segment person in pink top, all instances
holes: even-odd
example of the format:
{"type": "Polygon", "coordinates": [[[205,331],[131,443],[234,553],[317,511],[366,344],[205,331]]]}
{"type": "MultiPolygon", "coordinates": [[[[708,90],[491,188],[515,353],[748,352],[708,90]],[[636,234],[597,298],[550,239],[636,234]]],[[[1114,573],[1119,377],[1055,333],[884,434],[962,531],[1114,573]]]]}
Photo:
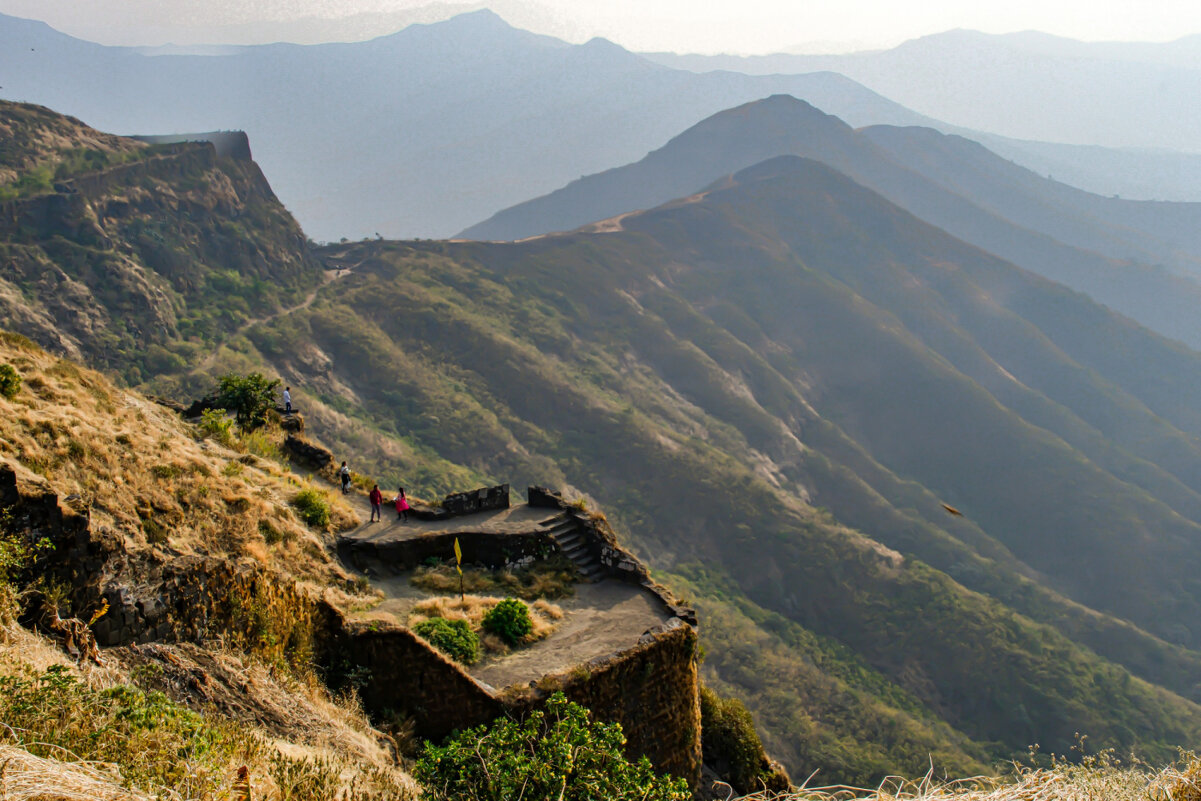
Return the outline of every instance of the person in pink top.
{"type": "Polygon", "coordinates": [[[376,483],[369,494],[369,499],[372,507],[371,514],[371,518],[370,522],[374,522],[377,520],[382,520],[382,512],[381,508],[382,502],[382,493],[376,483]]]}
{"type": "Polygon", "coordinates": [[[403,487],[399,487],[395,502],[398,518],[407,523],[409,506],[403,487]]]}

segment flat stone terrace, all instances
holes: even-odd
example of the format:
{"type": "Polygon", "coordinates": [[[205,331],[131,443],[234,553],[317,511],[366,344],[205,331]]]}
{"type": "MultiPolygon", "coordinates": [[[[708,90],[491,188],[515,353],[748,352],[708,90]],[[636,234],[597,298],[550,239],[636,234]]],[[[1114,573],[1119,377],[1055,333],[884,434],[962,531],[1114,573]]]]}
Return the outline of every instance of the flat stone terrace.
{"type": "MultiPolygon", "coordinates": [[[[643,634],[674,617],[662,599],[642,586],[607,577],[595,582],[579,582],[571,597],[550,600],[565,612],[551,637],[503,656],[490,656],[467,670],[474,678],[496,689],[536,682],[546,675],[564,672],[598,658],[610,656],[634,647],[643,634]]],[[[431,540],[444,544],[452,534],[516,539],[542,535],[563,516],[555,510],[519,504],[503,510],[485,512],[437,521],[417,521],[411,514],[407,523],[398,521],[394,507],[384,506],[384,521],[364,524],[341,535],[341,541],[352,547],[365,545],[374,556],[346,559],[347,567],[362,573],[384,596],[382,603],[353,615],[360,620],[383,619],[405,624],[416,603],[437,595],[410,584],[414,571],[388,563],[386,554],[431,540]]],[[[360,510],[366,520],[371,509],[364,499],[360,510]]]]}
{"type": "MultiPolygon", "coordinates": [[[[416,539],[426,535],[439,534],[479,533],[503,535],[514,534],[529,534],[539,531],[541,525],[549,524],[560,517],[555,510],[519,504],[503,510],[488,511],[440,520],[428,521],[417,520],[411,513],[407,522],[400,521],[394,507],[385,501],[382,521],[366,522],[352,530],[341,534],[340,539],[347,542],[370,542],[378,544],[416,539]]],[[[351,501],[365,521],[370,519],[370,503],[360,496],[351,501]]]]}

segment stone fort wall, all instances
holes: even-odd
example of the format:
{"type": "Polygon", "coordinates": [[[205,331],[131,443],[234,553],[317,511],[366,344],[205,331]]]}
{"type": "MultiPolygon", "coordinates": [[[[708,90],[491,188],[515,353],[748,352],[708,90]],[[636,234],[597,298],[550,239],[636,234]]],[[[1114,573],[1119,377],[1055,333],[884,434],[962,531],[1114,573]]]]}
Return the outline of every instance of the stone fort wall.
{"type": "MultiPolygon", "coordinates": [[[[499,693],[480,683],[405,627],[348,622],[338,610],[261,567],[202,558],[160,559],[144,553],[127,553],[121,536],[93,525],[87,515],[63,504],[45,482],[18,467],[0,461],[0,506],[12,512],[13,523],[28,536],[48,539],[53,546],[33,567],[39,574],[69,583],[71,608],[92,611],[108,601],[109,611],[93,628],[102,647],[158,641],[223,642],[271,657],[312,660],[333,684],[350,674],[366,678],[359,691],[365,706],[372,713],[399,712],[412,716],[420,736],[438,740],[456,729],[485,723],[502,714],[521,714],[539,706],[556,689],[589,708],[596,719],[621,723],[626,737],[630,756],[646,755],[658,770],[687,778],[694,788],[699,785],[701,766],[698,643],[694,616],[652,583],[636,558],[624,553],[611,566],[615,576],[647,585],[678,615],[643,635],[635,647],[594,660],[517,692],[499,693]]],[[[594,535],[608,544],[605,527],[594,521],[594,535]]],[[[526,538],[532,547],[545,548],[548,544],[538,537],[526,538]]],[[[36,626],[36,610],[29,610],[22,622],[36,626]]]]}

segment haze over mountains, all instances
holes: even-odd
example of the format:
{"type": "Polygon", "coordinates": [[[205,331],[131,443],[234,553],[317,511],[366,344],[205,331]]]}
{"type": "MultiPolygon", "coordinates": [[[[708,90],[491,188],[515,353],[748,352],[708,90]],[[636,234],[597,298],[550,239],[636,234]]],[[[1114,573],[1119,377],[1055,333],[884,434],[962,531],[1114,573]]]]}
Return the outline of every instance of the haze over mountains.
{"type": "Polygon", "coordinates": [[[914,110],[953,124],[1019,139],[1121,147],[1162,148],[1201,153],[1201,113],[1195,101],[1201,94],[1201,36],[1187,37],[1171,43],[1087,43],[1035,32],[999,35],[957,30],[911,40],[889,50],[841,55],[697,56],[647,54],[659,63],[699,70],[730,69],[752,74],[792,73],[828,70],[843,74],[914,110]]]}
{"type": "MultiPolygon", "coordinates": [[[[778,93],[797,96],[857,127],[872,124],[951,126],[922,116],[835,73],[753,76],[730,72],[695,73],[664,67],[600,39],[578,46],[515,29],[483,10],[433,25],[415,25],[378,40],[348,44],[221,47],[206,55],[178,55],[135,48],[102,47],[59,34],[42,24],[0,15],[0,97],[40,103],[123,134],[166,134],[229,129],[245,130],[280,196],[314,238],[447,236],[513,204],[550,192],[575,178],[638,159],[684,129],[725,108],[778,93]]],[[[1124,170],[1145,186],[1152,169],[1145,158],[1109,151],[1085,154],[1016,141],[1008,155],[1060,176],[1059,162],[1073,163],[1081,184],[1129,194],[1128,187],[1113,188],[1113,159],[1129,161],[1124,170]]],[[[1171,154],[1158,170],[1176,176],[1178,157],[1171,154]]],[[[1182,180],[1190,192],[1201,183],[1182,180]]]]}
{"type": "Polygon", "coordinates": [[[778,96],[719,113],[684,132],[637,163],[582,178],[553,193],[506,210],[462,233],[467,238],[516,239],[573,228],[632,210],[649,208],[673,198],[692,194],[718,178],[777,155],[794,154],[818,159],[876,190],[924,220],[1026,268],[1084,292],[1162,333],[1201,348],[1201,283],[1201,204],[1174,204],[1126,201],[1096,196],[1047,180],[1000,158],[974,142],[925,128],[878,126],[857,130],[795,98],[778,96]]]}
{"type": "Polygon", "coordinates": [[[415,25],[389,37],[354,44],[258,46],[216,56],[147,56],[134,49],[101,47],[72,39],[35,22],[0,16],[0,71],[3,97],[41,103],[124,134],[166,134],[229,128],[245,129],[280,195],[315,239],[358,238],[378,232],[394,237],[447,236],[505,206],[551,190],[574,177],[642,157],[650,147],[720,109],[778,92],[797,94],[854,122],[918,123],[922,118],[836,74],[758,77],[727,73],[703,75],[661,67],[600,39],[578,46],[514,29],[485,10],[433,25],[415,25]]]}

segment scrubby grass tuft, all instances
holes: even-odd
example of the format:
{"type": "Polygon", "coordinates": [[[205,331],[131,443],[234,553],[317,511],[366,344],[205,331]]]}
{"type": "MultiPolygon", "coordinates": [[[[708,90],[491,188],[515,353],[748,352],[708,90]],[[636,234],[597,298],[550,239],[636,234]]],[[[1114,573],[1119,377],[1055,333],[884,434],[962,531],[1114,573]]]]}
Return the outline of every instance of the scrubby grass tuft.
{"type": "Polygon", "coordinates": [[[313,487],[306,487],[298,492],[291,502],[307,524],[316,528],[324,529],[329,526],[331,519],[331,513],[329,501],[325,493],[313,487]]]}
{"type": "MultiPolygon", "coordinates": [[[[463,573],[463,584],[465,591],[476,593],[504,593],[527,600],[542,598],[554,599],[568,597],[573,594],[578,575],[575,566],[558,553],[525,569],[493,571],[477,568],[464,568],[463,573]]],[[[413,585],[431,592],[442,593],[459,592],[459,576],[451,564],[418,567],[410,581],[413,585]]]]}
{"type": "Polygon", "coordinates": [[[483,620],[492,609],[502,603],[502,599],[467,595],[462,601],[457,597],[441,597],[424,600],[415,605],[409,617],[409,625],[415,629],[428,619],[439,618],[455,621],[463,621],[473,631],[480,635],[480,641],[485,650],[492,653],[503,654],[508,652],[510,645],[527,645],[546,638],[554,631],[556,624],[564,615],[562,608],[543,599],[538,600],[529,608],[531,629],[512,644],[498,636],[484,631],[483,620]]]}
{"type": "Polygon", "coordinates": [[[1184,753],[1178,764],[1157,770],[1140,763],[1126,764],[1115,758],[1112,752],[1104,752],[1077,762],[1054,758],[1050,767],[1021,767],[1009,778],[981,777],[942,782],[934,778],[933,771],[918,780],[887,779],[875,790],[842,786],[801,788],[786,794],[763,792],[739,797],[738,801],[1194,801],[1201,798],[1201,762],[1193,753],[1184,753]]]}
{"type": "Polygon", "coordinates": [[[0,364],[0,395],[7,399],[11,399],[15,398],[21,387],[21,377],[15,368],[10,364],[0,364]]]}

